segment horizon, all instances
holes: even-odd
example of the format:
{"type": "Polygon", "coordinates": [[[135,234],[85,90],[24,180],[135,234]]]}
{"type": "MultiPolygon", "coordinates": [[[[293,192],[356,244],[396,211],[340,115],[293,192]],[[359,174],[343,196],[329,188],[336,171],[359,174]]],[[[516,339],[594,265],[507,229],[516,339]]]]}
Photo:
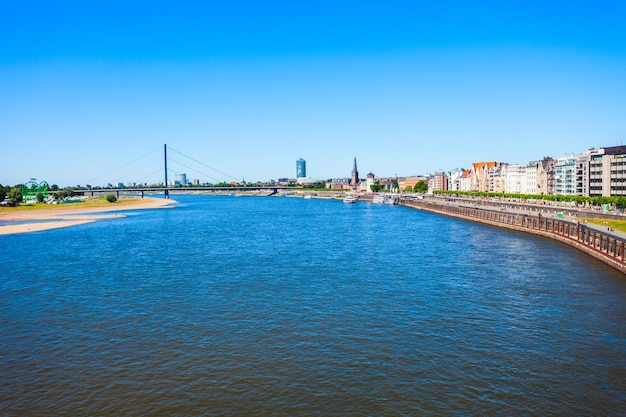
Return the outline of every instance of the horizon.
{"type": "MultiPolygon", "coordinates": [[[[97,188],[118,187],[119,184],[123,184],[122,187],[143,187],[164,186],[165,182],[164,169],[163,161],[161,161],[162,173],[162,177],[153,182],[129,180],[125,182],[121,181],[110,181],[105,183],[97,182],[92,184],[91,181],[86,183],[66,184],[61,185],[47,181],[46,179],[40,179],[32,177],[21,183],[10,184],[6,183],[0,183],[3,186],[10,186],[23,185],[29,182],[40,183],[45,182],[50,186],[57,185],[59,189],[68,188],[81,188],[90,187],[97,188]]],[[[240,184],[244,183],[251,184],[279,182],[284,180],[293,181],[297,180],[296,176],[292,175],[262,180],[249,180],[243,179],[239,180],[224,173],[225,179],[212,181],[204,181],[191,175],[186,172],[175,173],[185,176],[188,185],[194,181],[198,180],[201,186],[207,186],[211,187],[221,184],[240,184]]],[[[482,164],[490,161],[475,161],[466,167],[458,167],[426,173],[402,175],[396,174],[388,176],[377,175],[369,171],[365,174],[359,170],[359,181],[363,180],[365,176],[370,174],[374,174],[376,179],[393,179],[420,178],[432,176],[440,172],[447,175],[456,170],[461,171],[469,170],[471,165],[482,164]]],[[[512,164],[507,162],[493,161],[501,165],[521,165],[538,162],[546,158],[551,158],[556,160],[577,155],[575,154],[566,154],[559,157],[546,156],[543,158],[519,164],[512,164]]],[[[350,175],[339,176],[324,178],[307,175],[305,178],[312,178],[322,182],[326,182],[337,179],[350,179],[350,175]]],[[[168,183],[171,187],[177,180],[177,176],[170,175],[172,171],[168,167],[168,183]]],[[[113,171],[130,165],[125,163],[122,167],[115,168],[113,171]]],[[[592,147],[587,150],[601,149],[592,147]]],[[[200,164],[206,166],[199,161],[194,161],[200,164]]]]}
{"type": "Polygon", "coordinates": [[[238,2],[231,4],[149,2],[87,4],[71,1],[51,5],[45,2],[5,3],[0,21],[0,36],[10,41],[0,44],[0,136],[5,152],[0,171],[0,184],[20,185],[33,178],[68,187],[102,178],[98,185],[119,182],[162,182],[158,159],[164,142],[196,160],[195,164],[174,160],[167,174],[184,173],[203,182],[268,180],[295,176],[295,160],[306,159],[308,176],[323,179],[349,177],[355,154],[360,172],[372,172],[378,177],[412,176],[467,167],[480,160],[517,164],[623,144],[626,134],[626,37],[622,24],[626,19],[626,5],[616,0],[597,5],[574,1],[566,8],[541,2],[511,3],[495,6],[490,2],[471,3],[452,1],[431,5],[393,0],[382,5],[358,2],[299,4],[238,2]],[[133,169],[103,177],[123,165],[133,169]]]}

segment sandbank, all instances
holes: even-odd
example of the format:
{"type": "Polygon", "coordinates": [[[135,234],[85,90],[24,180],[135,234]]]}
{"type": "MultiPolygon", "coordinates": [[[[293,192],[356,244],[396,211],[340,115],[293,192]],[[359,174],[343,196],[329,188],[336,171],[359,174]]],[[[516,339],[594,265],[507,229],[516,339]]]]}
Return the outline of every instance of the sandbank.
{"type": "Polygon", "coordinates": [[[141,209],[166,208],[171,207],[177,201],[168,199],[155,198],[121,197],[116,203],[109,203],[105,201],[100,204],[80,207],[82,203],[77,203],[65,205],[53,205],[30,209],[20,208],[3,208],[0,212],[0,235],[34,232],[67,227],[93,222],[98,220],[125,217],[116,212],[141,209]]]}

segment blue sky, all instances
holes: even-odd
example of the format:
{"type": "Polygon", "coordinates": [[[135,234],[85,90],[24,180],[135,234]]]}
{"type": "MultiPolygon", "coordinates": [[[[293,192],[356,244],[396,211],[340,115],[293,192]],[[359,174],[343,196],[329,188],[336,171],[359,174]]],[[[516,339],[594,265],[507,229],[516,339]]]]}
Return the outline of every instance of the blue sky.
{"type": "Polygon", "coordinates": [[[170,177],[179,172],[202,181],[264,180],[295,176],[295,160],[305,158],[309,176],[324,178],[349,176],[356,155],[361,175],[372,172],[378,176],[406,176],[470,166],[472,162],[487,160],[518,163],[599,147],[623,144],[626,139],[626,3],[619,1],[587,2],[468,2],[368,1],[264,2],[156,1],[58,2],[0,0],[0,143],[3,157],[0,166],[0,183],[14,185],[34,177],[60,185],[162,180],[161,159],[163,144],[171,148],[170,177]]]}

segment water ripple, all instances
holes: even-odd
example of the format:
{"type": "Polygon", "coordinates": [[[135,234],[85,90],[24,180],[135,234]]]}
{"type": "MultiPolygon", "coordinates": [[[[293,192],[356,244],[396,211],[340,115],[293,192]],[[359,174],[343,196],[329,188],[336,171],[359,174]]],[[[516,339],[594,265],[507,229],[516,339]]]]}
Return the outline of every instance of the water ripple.
{"type": "Polygon", "coordinates": [[[277,198],[180,197],[184,204],[173,210],[148,211],[137,216],[40,233],[0,237],[2,271],[9,271],[0,284],[0,415],[272,415],[620,415],[626,403],[626,282],[621,274],[572,249],[547,240],[413,210],[358,202],[350,207],[334,201],[277,198]]]}

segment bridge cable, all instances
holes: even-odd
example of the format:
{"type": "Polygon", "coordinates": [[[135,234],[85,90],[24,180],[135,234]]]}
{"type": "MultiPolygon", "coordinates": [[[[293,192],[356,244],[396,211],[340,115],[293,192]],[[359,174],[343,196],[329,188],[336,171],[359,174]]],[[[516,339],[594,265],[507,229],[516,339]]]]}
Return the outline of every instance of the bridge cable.
{"type": "Polygon", "coordinates": [[[85,182],[87,184],[101,178],[127,166],[133,164],[139,160],[144,158],[155,153],[155,152],[163,150],[161,149],[163,148],[158,148],[138,158],[123,165],[113,169],[103,174],[96,177],[85,182]]]}
{"type": "Polygon", "coordinates": [[[177,150],[170,148],[168,148],[185,157],[208,168],[228,177],[233,180],[238,181],[238,179],[230,175],[210,166],[189,156],[184,154],[177,150]]]}
{"type": "Polygon", "coordinates": [[[153,177],[163,172],[163,168],[161,166],[159,169],[153,172],[148,174],[142,178],[138,180],[139,183],[143,182],[148,178],[153,177]]]}
{"type": "MultiPolygon", "coordinates": [[[[216,178],[210,175],[203,172],[197,170],[179,161],[175,160],[170,157],[169,160],[174,162],[184,167],[201,175],[209,178],[216,182],[220,181],[216,178]]],[[[177,174],[179,173],[173,170],[174,169],[169,169],[169,171],[173,171],[176,175],[177,174]]]]}
{"type": "Polygon", "coordinates": [[[123,178],[128,177],[148,167],[153,166],[154,166],[155,163],[159,163],[160,169],[155,173],[162,172],[162,158],[159,158],[159,159],[151,161],[148,163],[136,169],[121,176],[116,179],[116,182],[119,182],[120,178],[123,178]]]}

